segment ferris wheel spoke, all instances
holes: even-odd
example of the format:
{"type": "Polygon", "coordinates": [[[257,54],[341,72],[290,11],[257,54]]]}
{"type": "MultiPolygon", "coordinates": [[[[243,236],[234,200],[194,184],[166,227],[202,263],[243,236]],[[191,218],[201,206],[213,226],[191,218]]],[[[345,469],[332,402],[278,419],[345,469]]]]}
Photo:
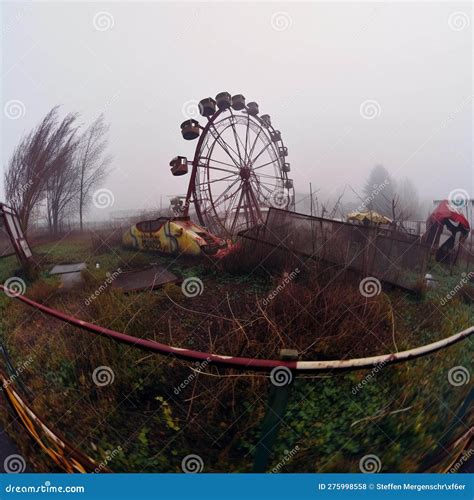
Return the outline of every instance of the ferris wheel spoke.
{"type": "Polygon", "coordinates": [[[233,210],[237,199],[240,199],[241,195],[241,191],[239,187],[238,189],[233,192],[231,196],[227,199],[227,203],[220,209],[220,204],[214,207],[219,217],[220,217],[222,226],[228,230],[228,224],[232,219],[233,215],[233,210]],[[220,215],[217,210],[222,210],[220,215]]]}
{"type": "Polygon", "coordinates": [[[223,181],[228,180],[233,178],[238,174],[231,174],[233,175],[226,176],[224,177],[211,180],[205,180],[202,182],[197,183],[198,186],[203,186],[205,185],[223,181]]]}
{"type": "MultiPolygon", "coordinates": [[[[217,207],[217,203],[218,205],[220,199],[222,198],[223,202],[224,201],[229,198],[225,198],[226,193],[241,180],[239,179],[241,178],[237,179],[230,185],[214,200],[214,203],[217,207]]],[[[237,191],[238,193],[238,188],[237,191]]]]}
{"type": "Polygon", "coordinates": [[[226,201],[230,202],[227,205],[226,212],[228,213],[232,213],[232,210],[234,206],[236,200],[240,191],[240,189],[238,189],[231,195],[230,195],[226,201]]]}
{"type": "Polygon", "coordinates": [[[269,141],[264,147],[252,161],[252,163],[255,163],[260,156],[266,151],[271,144],[269,141]]]}
{"type": "Polygon", "coordinates": [[[236,167],[240,169],[240,165],[239,164],[230,153],[226,147],[222,143],[222,138],[220,142],[217,138],[216,140],[217,142],[230,158],[236,167]]]}
{"type": "Polygon", "coordinates": [[[245,147],[237,132],[235,125],[235,118],[233,113],[231,109],[230,111],[233,119],[231,121],[231,125],[233,132],[234,138],[237,148],[239,156],[241,159],[241,154],[240,150],[239,141],[246,154],[246,152],[245,147]]]}
{"type": "Polygon", "coordinates": [[[248,154],[248,148],[247,150],[248,144],[249,135],[250,119],[250,115],[247,114],[247,125],[246,129],[245,146],[245,154],[246,156],[245,161],[248,162],[250,158],[250,157],[248,154]]]}
{"type": "Polygon", "coordinates": [[[241,189],[239,200],[235,214],[232,221],[231,232],[232,233],[234,232],[235,226],[239,216],[242,202],[243,197],[245,193],[245,187],[243,187],[242,191],[241,189]]]}
{"type": "Polygon", "coordinates": [[[279,184],[276,182],[278,179],[274,177],[272,178],[274,182],[269,182],[265,180],[263,180],[256,176],[256,180],[257,179],[259,183],[266,185],[272,186],[276,186],[279,184]]]}
{"type": "Polygon", "coordinates": [[[254,176],[258,178],[268,179],[277,180],[281,180],[281,178],[280,177],[276,175],[272,175],[267,173],[257,172],[253,172],[254,176]]]}
{"type": "Polygon", "coordinates": [[[221,206],[228,207],[232,204],[235,197],[239,192],[241,188],[237,187],[232,193],[230,193],[223,197],[219,196],[217,200],[213,203],[213,207],[216,209],[221,206]]]}
{"type": "MultiPolygon", "coordinates": [[[[273,195],[275,191],[275,188],[273,191],[266,185],[262,183],[259,183],[259,186],[266,190],[271,195],[273,195]]],[[[273,185],[272,187],[276,188],[278,187],[273,185]]]]}
{"type": "Polygon", "coordinates": [[[257,142],[262,131],[262,129],[261,128],[256,136],[249,153],[249,159],[251,159],[253,152],[255,148],[257,142]]]}
{"type": "Polygon", "coordinates": [[[253,167],[252,168],[253,171],[260,169],[271,164],[273,164],[277,161],[276,160],[272,160],[262,165],[260,165],[256,167],[255,166],[253,167]]]}
{"type": "MultiPolygon", "coordinates": [[[[218,160],[215,159],[210,156],[200,156],[199,160],[203,159],[208,161],[207,162],[208,162],[212,160],[212,162],[221,164],[227,166],[232,167],[230,168],[235,168],[235,164],[231,164],[218,160]]],[[[207,163],[206,164],[205,166],[207,166],[207,163]]]]}
{"type": "Polygon", "coordinates": [[[233,171],[219,167],[215,166],[213,166],[209,163],[206,164],[200,163],[197,165],[203,168],[211,168],[211,169],[229,173],[233,175],[239,175],[239,172],[237,171],[233,171]]]}
{"type": "Polygon", "coordinates": [[[252,224],[254,225],[258,224],[259,221],[261,221],[261,215],[260,206],[251,184],[249,184],[248,187],[247,194],[249,201],[249,209],[251,210],[250,215],[252,220],[252,224]],[[254,207],[255,211],[251,209],[254,207]]]}
{"type": "Polygon", "coordinates": [[[216,141],[227,154],[231,159],[237,168],[240,168],[240,165],[230,153],[229,150],[230,150],[240,159],[241,159],[240,155],[224,140],[222,136],[218,131],[213,123],[211,123],[211,124],[214,129],[216,134],[215,139],[216,141]]]}

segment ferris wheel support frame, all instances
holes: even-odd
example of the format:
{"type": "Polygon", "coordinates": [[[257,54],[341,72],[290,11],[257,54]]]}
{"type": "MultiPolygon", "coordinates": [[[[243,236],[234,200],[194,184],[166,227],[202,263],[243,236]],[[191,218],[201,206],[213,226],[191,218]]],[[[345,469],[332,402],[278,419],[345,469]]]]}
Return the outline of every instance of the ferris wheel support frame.
{"type": "Polygon", "coordinates": [[[208,121],[204,127],[200,126],[201,132],[197,144],[192,164],[192,169],[186,197],[183,215],[187,217],[189,216],[189,208],[192,198],[195,206],[196,214],[201,225],[205,225],[199,205],[196,201],[197,196],[195,182],[196,182],[197,170],[199,166],[200,152],[204,141],[210,128],[214,123],[215,119],[226,110],[218,109],[208,120],[208,121]]]}

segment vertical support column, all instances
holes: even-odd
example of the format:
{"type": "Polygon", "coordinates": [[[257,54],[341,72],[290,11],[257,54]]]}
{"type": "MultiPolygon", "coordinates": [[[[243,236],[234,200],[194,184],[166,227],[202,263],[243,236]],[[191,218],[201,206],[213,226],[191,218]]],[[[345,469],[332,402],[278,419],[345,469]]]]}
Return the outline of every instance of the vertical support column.
{"type": "MultiPolygon", "coordinates": [[[[266,414],[262,422],[261,436],[256,448],[252,472],[261,473],[266,471],[269,463],[273,447],[277,437],[280,426],[285,415],[294,380],[293,373],[287,367],[283,366],[272,369],[271,375],[271,385],[269,392],[266,414]]],[[[295,350],[283,349],[280,353],[280,359],[287,361],[293,361],[298,359],[298,352],[295,350]]]]}

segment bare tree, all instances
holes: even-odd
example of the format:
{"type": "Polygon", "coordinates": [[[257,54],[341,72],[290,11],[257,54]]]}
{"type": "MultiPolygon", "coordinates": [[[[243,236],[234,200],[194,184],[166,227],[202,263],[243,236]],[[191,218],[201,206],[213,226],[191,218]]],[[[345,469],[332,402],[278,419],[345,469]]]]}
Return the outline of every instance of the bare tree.
{"type": "Polygon", "coordinates": [[[78,115],[70,113],[60,122],[58,118],[58,107],[54,107],[43,119],[40,124],[22,139],[10,159],[4,176],[6,197],[7,201],[15,210],[25,231],[27,230],[33,213],[39,209],[43,201],[46,201],[46,211],[48,223],[52,231],[57,232],[64,218],[72,208],[73,204],[79,202],[79,215],[82,230],[83,213],[89,199],[92,188],[105,177],[110,158],[104,155],[107,143],[105,136],[108,130],[102,115],[94,121],[90,127],[86,129],[82,135],[78,135],[78,129],[75,125],[78,115]]]}
{"type": "Polygon", "coordinates": [[[111,161],[111,157],[104,154],[107,147],[107,135],[109,128],[104,121],[104,116],[100,115],[84,132],[80,139],[77,155],[77,165],[79,185],[78,199],[79,203],[79,211],[80,229],[83,230],[83,216],[89,202],[92,189],[102,181],[108,173],[108,167],[111,161]]]}
{"type": "Polygon", "coordinates": [[[74,156],[78,142],[75,134],[76,130],[71,130],[68,138],[63,144],[48,178],[46,182],[46,198],[47,218],[50,229],[54,234],[58,234],[62,221],[72,207],[72,202],[77,199],[79,183],[74,163],[74,156]]]}
{"type": "Polygon", "coordinates": [[[67,115],[58,126],[57,106],[46,115],[38,126],[23,138],[15,150],[8,164],[5,175],[5,189],[7,202],[16,210],[24,230],[27,231],[32,212],[45,197],[47,182],[64,155],[64,145],[68,142],[76,116],[72,114],[67,115]]]}

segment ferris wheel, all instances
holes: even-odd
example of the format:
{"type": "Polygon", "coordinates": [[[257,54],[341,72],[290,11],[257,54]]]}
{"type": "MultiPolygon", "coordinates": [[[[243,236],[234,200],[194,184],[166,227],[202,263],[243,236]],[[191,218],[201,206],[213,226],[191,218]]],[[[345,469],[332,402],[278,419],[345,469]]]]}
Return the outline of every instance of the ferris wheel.
{"type": "Polygon", "coordinates": [[[177,156],[170,163],[172,175],[185,175],[191,165],[191,172],[183,215],[187,216],[191,204],[193,204],[200,224],[217,234],[234,235],[239,231],[263,222],[265,214],[269,207],[292,209],[294,205],[294,193],[293,180],[289,177],[290,165],[287,161],[288,150],[282,140],[281,133],[272,126],[271,119],[268,114],[259,115],[259,105],[255,102],[246,103],[245,97],[240,94],[232,96],[226,92],[220,92],[215,99],[210,97],[199,101],[199,113],[208,120],[202,127],[196,119],[188,119],[181,124],[181,133],[185,140],[197,140],[193,160],[189,161],[185,156],[177,156]]]}

